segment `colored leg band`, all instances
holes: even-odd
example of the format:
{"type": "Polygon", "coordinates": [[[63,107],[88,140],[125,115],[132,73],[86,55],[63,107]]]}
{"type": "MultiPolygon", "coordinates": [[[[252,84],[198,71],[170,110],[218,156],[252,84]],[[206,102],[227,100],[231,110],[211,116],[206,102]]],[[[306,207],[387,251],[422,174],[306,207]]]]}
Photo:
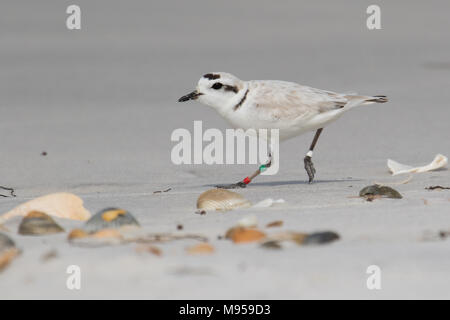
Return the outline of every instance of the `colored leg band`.
{"type": "Polygon", "coordinates": [[[266,165],[262,165],[259,167],[259,171],[262,172],[264,172],[267,168],[267,166],[266,165]]]}
{"type": "Polygon", "coordinates": [[[250,183],[251,181],[249,177],[246,177],[243,181],[243,183],[247,184],[246,185],[250,183]]]}

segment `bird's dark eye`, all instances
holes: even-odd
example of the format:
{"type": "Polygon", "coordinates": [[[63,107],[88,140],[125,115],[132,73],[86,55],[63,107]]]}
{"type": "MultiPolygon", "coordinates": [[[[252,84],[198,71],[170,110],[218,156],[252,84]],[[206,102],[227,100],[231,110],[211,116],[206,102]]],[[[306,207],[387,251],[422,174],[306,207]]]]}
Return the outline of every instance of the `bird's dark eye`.
{"type": "Polygon", "coordinates": [[[218,82],[213,85],[212,86],[213,89],[218,90],[222,88],[223,84],[218,82]]]}

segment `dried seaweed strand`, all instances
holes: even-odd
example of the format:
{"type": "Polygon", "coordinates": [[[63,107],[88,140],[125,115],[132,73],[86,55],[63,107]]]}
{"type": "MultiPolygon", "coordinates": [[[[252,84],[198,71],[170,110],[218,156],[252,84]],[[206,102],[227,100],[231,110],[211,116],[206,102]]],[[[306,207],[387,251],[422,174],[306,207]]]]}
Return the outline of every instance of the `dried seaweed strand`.
{"type": "Polygon", "coordinates": [[[10,192],[10,195],[9,196],[7,195],[0,194],[1,197],[16,197],[15,190],[12,188],[1,186],[0,185],[0,189],[2,189],[10,192]]]}

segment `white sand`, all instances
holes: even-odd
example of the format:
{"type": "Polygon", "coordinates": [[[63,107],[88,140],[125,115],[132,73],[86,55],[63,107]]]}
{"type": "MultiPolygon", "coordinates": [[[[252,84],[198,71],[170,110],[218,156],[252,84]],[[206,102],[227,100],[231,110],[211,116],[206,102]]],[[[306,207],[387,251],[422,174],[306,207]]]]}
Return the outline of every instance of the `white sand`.
{"type": "MultiPolygon", "coordinates": [[[[425,186],[450,184],[450,170],[416,175],[410,183],[396,187],[405,199],[368,202],[353,198],[361,188],[376,181],[400,181],[403,177],[390,177],[385,162],[389,158],[411,165],[427,164],[437,152],[450,156],[449,139],[450,64],[447,28],[450,5],[442,2],[378,2],[382,8],[382,31],[368,31],[365,26],[365,10],[371,1],[349,1],[342,7],[332,1],[320,4],[290,2],[281,6],[271,1],[205,3],[197,0],[187,3],[134,1],[130,5],[117,1],[76,1],[82,7],[82,31],[72,33],[65,29],[65,4],[14,1],[2,6],[0,73],[0,185],[15,187],[17,198],[0,198],[0,212],[6,212],[23,201],[52,192],[67,191],[81,195],[91,213],[111,205],[129,209],[148,232],[176,232],[177,223],[184,225],[184,232],[205,234],[217,250],[212,256],[189,256],[184,251],[193,241],[182,241],[160,245],[163,257],[136,254],[134,245],[93,249],[70,247],[64,234],[37,238],[10,234],[24,253],[0,276],[0,299],[17,298],[262,298],[450,298],[450,241],[422,242],[424,231],[450,230],[449,191],[426,191],[425,186]],[[241,193],[254,202],[268,197],[286,199],[285,206],[200,215],[194,214],[197,196],[213,184],[234,182],[253,172],[255,166],[174,166],[170,160],[170,135],[175,128],[192,129],[194,120],[204,120],[204,127],[226,129],[226,124],[214,111],[194,103],[177,104],[177,98],[193,89],[197,78],[210,70],[232,72],[244,79],[284,79],[336,91],[356,91],[363,94],[386,94],[391,102],[352,111],[324,131],[315,151],[316,183],[308,186],[302,160],[313,134],[294,139],[281,146],[279,175],[261,177],[241,193]],[[268,251],[253,245],[237,245],[216,238],[246,214],[257,214],[261,227],[272,220],[284,220],[284,230],[312,231],[333,229],[343,237],[339,242],[319,248],[291,247],[278,251],[268,251]],[[382,269],[382,290],[372,292],[366,288],[366,268],[374,263],[382,269]],[[82,271],[82,291],[71,291],[66,288],[67,265],[78,264],[82,271]],[[59,257],[43,263],[40,256],[55,248],[59,257]],[[153,191],[170,187],[170,192],[153,195],[153,191]]],[[[58,220],[68,230],[81,225],[77,222],[58,220]]],[[[14,232],[20,220],[13,220],[7,225],[14,232]]]]}

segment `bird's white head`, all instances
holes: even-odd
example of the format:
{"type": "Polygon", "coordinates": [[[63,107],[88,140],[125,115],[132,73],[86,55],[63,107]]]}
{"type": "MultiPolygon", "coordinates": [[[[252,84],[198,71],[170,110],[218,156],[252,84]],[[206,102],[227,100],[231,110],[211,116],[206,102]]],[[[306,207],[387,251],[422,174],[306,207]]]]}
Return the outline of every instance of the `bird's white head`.
{"type": "Polygon", "coordinates": [[[190,100],[195,100],[219,110],[225,110],[237,104],[241,99],[247,89],[245,82],[228,73],[220,72],[215,72],[211,73],[208,73],[202,76],[199,80],[195,91],[181,97],[178,101],[182,102],[190,100]]]}

